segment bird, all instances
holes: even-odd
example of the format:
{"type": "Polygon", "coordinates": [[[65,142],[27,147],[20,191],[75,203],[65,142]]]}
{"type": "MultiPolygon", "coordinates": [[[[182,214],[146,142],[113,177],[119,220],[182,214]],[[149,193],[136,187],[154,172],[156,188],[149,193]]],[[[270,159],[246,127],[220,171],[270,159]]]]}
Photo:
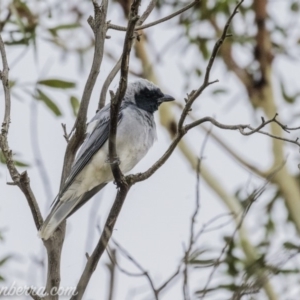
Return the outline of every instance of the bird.
{"type": "MultiPolygon", "coordinates": [[[[58,195],[53,201],[52,208],[49,214],[46,218],[39,231],[39,237],[45,240],[49,239],[61,223],[76,211],[110,182],[114,180],[109,160],[109,149],[108,145],[110,117],[110,102],[96,113],[96,114],[87,125],[86,135],[83,143],[77,154],[69,175],[62,186],[58,195]]],[[[175,100],[172,96],[163,93],[160,88],[150,81],[142,78],[128,83],[126,91],[121,103],[118,118],[116,141],[116,146],[118,157],[120,170],[125,174],[129,172],[147,153],[157,139],[156,126],[154,119],[154,113],[162,103],[175,100]]]]}

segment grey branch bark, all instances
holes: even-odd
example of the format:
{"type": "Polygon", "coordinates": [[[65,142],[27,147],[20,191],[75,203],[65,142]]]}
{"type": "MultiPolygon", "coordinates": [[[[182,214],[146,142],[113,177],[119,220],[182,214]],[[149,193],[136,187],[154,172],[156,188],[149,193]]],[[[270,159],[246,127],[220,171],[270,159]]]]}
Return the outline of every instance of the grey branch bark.
{"type": "Polygon", "coordinates": [[[5,158],[7,167],[11,176],[14,185],[17,185],[22,191],[26,198],[32,214],[35,224],[36,228],[39,229],[43,221],[38,204],[32,190],[30,186],[30,180],[26,171],[20,174],[15,166],[13,159],[13,155],[12,151],[9,146],[8,141],[8,136],[10,120],[11,104],[10,92],[9,83],[9,69],[6,54],[4,43],[0,34],[0,49],[2,61],[3,69],[0,73],[0,79],[1,79],[4,91],[5,104],[5,108],[4,119],[3,119],[0,137],[0,147],[5,158]]]}
{"type": "MultiPolygon", "coordinates": [[[[111,83],[121,68],[122,58],[122,56],[121,56],[109,74],[104,83],[101,91],[99,100],[98,109],[99,110],[105,106],[106,99],[106,95],[109,87],[111,83]]],[[[137,25],[139,26],[143,24],[143,23],[148,17],[154,8],[157,2],[157,0],[152,0],[145,11],[139,19],[136,24],[137,25]]]]}
{"type": "MultiPolygon", "coordinates": [[[[87,80],[82,97],[78,113],[72,132],[74,132],[67,146],[65,154],[61,179],[61,186],[69,174],[72,165],[77,151],[84,139],[86,128],[87,112],[91,96],[100,68],[104,52],[104,45],[106,36],[107,28],[106,18],[108,5],[108,0],[103,0],[101,6],[94,0],[93,0],[94,10],[94,18],[90,17],[88,21],[95,35],[95,47],[94,56],[90,73],[87,80]]],[[[59,288],[60,282],[60,270],[61,254],[65,233],[66,222],[63,222],[55,232],[51,238],[44,242],[47,251],[48,261],[48,269],[46,291],[48,293],[55,288],[59,288]]],[[[50,300],[57,300],[59,296],[51,296],[50,300]]]]}
{"type": "Polygon", "coordinates": [[[126,91],[127,85],[128,70],[130,53],[134,37],[134,30],[136,23],[138,20],[138,11],[140,4],[140,0],[135,0],[131,6],[131,13],[128,25],[128,30],[125,37],[122,57],[120,83],[115,98],[114,96],[111,102],[111,116],[109,140],[109,157],[113,174],[119,188],[117,195],[108,217],[103,231],[95,249],[92,254],[88,259],[87,263],[76,288],[76,294],[70,299],[75,300],[82,299],[84,293],[91,277],[96,268],[99,261],[102,255],[105,250],[112,233],[114,226],[130,187],[124,180],[124,176],[120,170],[117,161],[117,154],[115,145],[119,108],[126,91]]]}
{"type": "MultiPolygon", "coordinates": [[[[196,0],[187,5],[181,9],[163,18],[153,22],[143,25],[138,26],[137,25],[136,30],[140,30],[155,26],[159,24],[167,21],[171,19],[176,16],[181,14],[200,2],[200,0],[196,0]]],[[[108,25],[109,29],[112,29],[120,31],[126,31],[127,29],[127,28],[122,26],[111,24],[108,25]]],[[[144,20],[145,19],[142,19],[142,23],[144,20]]],[[[142,18],[144,18],[143,15],[142,18]]],[[[153,7],[152,10],[154,7],[153,5],[153,7]]]]}

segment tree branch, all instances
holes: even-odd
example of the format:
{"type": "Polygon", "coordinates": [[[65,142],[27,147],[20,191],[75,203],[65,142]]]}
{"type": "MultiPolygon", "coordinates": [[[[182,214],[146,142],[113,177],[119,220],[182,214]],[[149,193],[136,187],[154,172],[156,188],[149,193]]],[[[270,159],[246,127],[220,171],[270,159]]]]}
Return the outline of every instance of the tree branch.
{"type": "Polygon", "coordinates": [[[114,249],[112,249],[110,254],[112,259],[111,258],[111,262],[107,264],[106,265],[108,269],[110,277],[109,284],[109,292],[107,300],[113,300],[115,285],[115,278],[116,262],[116,250],[114,249]]]}
{"type": "Polygon", "coordinates": [[[120,244],[115,241],[114,242],[114,243],[117,247],[127,258],[129,260],[141,271],[141,275],[146,277],[148,281],[152,291],[154,295],[155,300],[159,300],[159,298],[158,293],[156,289],[153,281],[151,277],[147,271],[140,265],[138,261],[133,258],[120,244]]]}
{"type": "Polygon", "coordinates": [[[92,275],[95,270],[100,259],[107,246],[109,240],[112,234],[113,229],[127,194],[123,190],[121,194],[119,189],[115,200],[105,224],[104,229],[98,242],[92,254],[88,259],[86,265],[78,283],[76,287],[76,292],[75,290],[74,296],[72,296],[71,300],[78,300],[82,299],[84,293],[92,275]]]}
{"type": "Polygon", "coordinates": [[[103,0],[100,7],[96,1],[97,0],[93,0],[94,10],[94,18],[90,17],[88,21],[94,33],[95,37],[95,48],[93,60],[91,69],[88,78],[86,82],[76,120],[73,128],[71,132],[74,132],[68,144],[65,155],[61,180],[61,184],[63,184],[69,173],[75,157],[76,152],[82,143],[85,135],[86,130],[87,116],[87,111],[89,104],[91,95],[97,78],[99,73],[104,53],[104,45],[106,36],[107,28],[106,17],[108,4],[108,0],[103,0]]]}
{"type": "MultiPolygon", "coordinates": [[[[274,122],[283,126],[280,122],[276,120],[276,114],[275,117],[268,121],[263,121],[261,125],[256,128],[254,128],[248,124],[228,125],[220,123],[211,117],[206,117],[202,118],[183,127],[181,131],[176,134],[175,138],[167,150],[159,160],[154,164],[148,170],[143,173],[139,173],[134,175],[128,175],[126,178],[131,184],[148,179],[151,176],[162,166],[171,155],[182,138],[189,130],[203,123],[208,122],[212,123],[214,125],[219,128],[227,130],[237,130],[243,135],[251,135],[255,133],[260,133],[271,137],[277,139],[284,140],[284,141],[298,145],[300,148],[300,144],[298,141],[298,137],[296,140],[292,140],[275,136],[266,132],[259,130],[268,124],[274,122]],[[249,131],[245,133],[245,129],[249,129],[249,131]]],[[[287,129],[291,130],[294,128],[289,128],[287,129]]]]}
{"type": "Polygon", "coordinates": [[[120,252],[137,267],[140,271],[140,273],[136,273],[130,272],[124,269],[118,264],[116,260],[112,261],[115,259],[112,254],[109,253],[113,251],[108,251],[108,254],[113,263],[117,266],[120,271],[125,274],[132,277],[146,277],[148,281],[155,298],[157,300],[159,299],[159,295],[169,284],[172,280],[176,278],[180,271],[181,265],[179,265],[179,266],[176,270],[165,282],[161,284],[159,288],[155,288],[155,286],[153,280],[149,274],[140,264],[135,258],[131,255],[118,243],[112,239],[113,242],[120,252]]]}
{"type": "MultiPolygon", "coordinates": [[[[167,21],[173,18],[178,15],[182,14],[185,11],[189,9],[195,5],[200,3],[200,0],[195,0],[181,9],[163,18],[158,20],[144,25],[138,26],[134,29],[136,30],[140,30],[155,26],[156,25],[167,21]]],[[[109,24],[107,28],[112,29],[120,31],[126,31],[127,29],[127,28],[122,26],[111,24],[109,24]]]]}
{"type": "MultiPolygon", "coordinates": [[[[85,136],[87,115],[87,110],[89,105],[90,99],[101,65],[104,52],[104,46],[107,30],[106,19],[108,4],[108,0],[103,0],[100,7],[96,0],[93,0],[94,12],[94,18],[89,17],[88,21],[94,33],[95,39],[95,48],[93,60],[90,73],[87,80],[83,93],[77,117],[73,128],[70,133],[74,132],[67,145],[65,154],[61,179],[61,186],[65,181],[70,172],[77,151],[83,141],[85,136]]],[[[51,238],[43,242],[47,250],[48,264],[48,269],[46,291],[48,293],[55,288],[59,288],[60,282],[60,268],[61,254],[65,233],[66,222],[64,221],[54,233],[51,238]]],[[[57,300],[58,296],[48,297],[52,300],[57,300]]]]}
{"type": "MultiPolygon", "coordinates": [[[[106,79],[102,87],[99,100],[98,109],[99,110],[103,107],[105,106],[106,99],[106,95],[109,87],[111,83],[117,74],[121,67],[122,59],[122,54],[121,56],[114,67],[113,68],[106,79]]],[[[150,14],[154,8],[157,2],[157,0],[152,0],[143,14],[139,19],[136,24],[141,25],[147,18],[150,14]]]]}
{"type": "Polygon", "coordinates": [[[227,32],[230,25],[234,17],[238,12],[238,9],[240,6],[244,1],[245,0],[240,0],[242,1],[239,1],[231,15],[226,23],[221,36],[215,44],[206,69],[206,70],[203,83],[200,88],[196,91],[192,91],[192,92],[189,96],[187,102],[183,111],[180,118],[178,125],[178,130],[181,131],[186,117],[192,106],[194,102],[201,94],[207,87],[207,86],[211,84],[209,81],[210,79],[210,73],[216,57],[218,52],[224,41],[228,36],[227,32]]]}
{"type": "Polygon", "coordinates": [[[109,157],[111,168],[113,174],[117,184],[120,188],[128,183],[124,182],[124,177],[119,167],[119,163],[117,154],[116,143],[117,126],[118,122],[119,114],[119,110],[127,88],[128,73],[129,65],[130,54],[132,46],[134,39],[134,34],[135,26],[139,18],[138,14],[138,10],[141,0],[135,0],[131,6],[131,12],[127,30],[124,42],[121,65],[121,72],[120,76],[119,85],[115,96],[111,99],[110,118],[109,147],[109,157]]]}
{"type": "Polygon", "coordinates": [[[134,30],[136,23],[138,20],[138,9],[140,4],[140,0],[135,0],[131,6],[131,13],[128,25],[128,30],[125,37],[122,57],[121,72],[119,87],[116,94],[111,101],[111,108],[110,115],[111,113],[109,140],[109,157],[112,171],[119,188],[117,195],[106,222],[104,229],[95,249],[92,254],[88,259],[87,263],[76,288],[77,294],[70,299],[75,300],[81,299],[84,293],[91,277],[106,247],[111,236],[114,226],[130,187],[124,180],[124,177],[118,165],[116,147],[116,138],[119,109],[122,100],[125,94],[127,86],[127,84],[129,57],[134,37],[134,30]]]}
{"type": "Polygon", "coordinates": [[[15,166],[13,159],[13,154],[9,147],[8,140],[8,136],[10,120],[11,104],[10,92],[9,81],[9,69],[6,54],[5,47],[1,35],[0,36],[0,49],[3,67],[3,69],[0,73],[0,79],[1,79],[4,91],[5,103],[5,108],[4,117],[1,130],[0,139],[0,148],[3,154],[6,161],[6,164],[14,184],[18,186],[22,191],[26,198],[32,214],[35,224],[36,228],[39,229],[43,221],[38,204],[30,186],[30,181],[26,171],[20,174],[15,166]]]}
{"type": "Polygon", "coordinates": [[[121,68],[122,56],[121,56],[109,74],[105,80],[101,90],[98,108],[97,112],[105,106],[106,99],[106,95],[109,87],[111,83],[121,68]]]}
{"type": "Polygon", "coordinates": [[[193,214],[191,218],[190,227],[190,236],[189,243],[187,249],[184,254],[183,260],[184,264],[183,277],[184,277],[183,284],[183,294],[184,300],[189,300],[190,298],[189,288],[188,283],[188,268],[190,255],[194,245],[196,241],[197,235],[195,235],[195,229],[196,219],[199,213],[200,207],[200,183],[201,163],[203,158],[206,145],[211,132],[211,128],[205,136],[204,140],[201,147],[200,154],[200,155],[197,161],[196,176],[196,187],[195,208],[193,214]]]}

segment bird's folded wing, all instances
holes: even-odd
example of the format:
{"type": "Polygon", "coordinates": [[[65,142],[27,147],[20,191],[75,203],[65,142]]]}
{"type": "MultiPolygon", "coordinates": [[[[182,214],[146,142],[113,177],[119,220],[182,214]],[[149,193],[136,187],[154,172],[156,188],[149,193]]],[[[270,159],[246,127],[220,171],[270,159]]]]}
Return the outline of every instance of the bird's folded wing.
{"type": "MultiPolygon", "coordinates": [[[[63,186],[59,194],[56,198],[53,203],[53,207],[54,209],[59,202],[60,198],[64,193],[71,185],[74,181],[76,177],[88,163],[96,152],[101,148],[108,139],[109,135],[110,114],[110,110],[106,109],[106,107],[101,116],[101,111],[97,114],[98,118],[92,119],[92,122],[97,122],[92,131],[86,138],[79,152],[72,168],[69,176],[63,186]]],[[[122,118],[122,111],[120,110],[118,118],[118,125],[122,118]]]]}

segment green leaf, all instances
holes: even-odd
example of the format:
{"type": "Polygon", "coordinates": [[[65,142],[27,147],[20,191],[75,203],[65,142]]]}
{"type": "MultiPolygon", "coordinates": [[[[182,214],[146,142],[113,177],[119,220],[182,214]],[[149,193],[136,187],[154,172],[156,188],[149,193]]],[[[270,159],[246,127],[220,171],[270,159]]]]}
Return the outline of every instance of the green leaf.
{"type": "Polygon", "coordinates": [[[50,33],[54,36],[57,36],[57,32],[60,30],[68,30],[75,29],[80,27],[80,24],[78,23],[72,23],[68,24],[64,24],[53,27],[48,29],[50,33]]]}
{"type": "Polygon", "coordinates": [[[217,89],[212,92],[212,94],[216,95],[217,94],[224,94],[228,92],[228,90],[224,89],[220,89],[222,88],[218,89],[217,89]]]}
{"type": "MultiPolygon", "coordinates": [[[[14,158],[14,162],[15,166],[20,167],[29,167],[29,164],[21,161],[19,160],[15,160],[14,158]]],[[[6,160],[1,150],[0,153],[0,163],[2,164],[6,164],[6,160]]],[[[0,236],[0,241],[1,239],[1,234],[0,236]]]]}
{"type": "Polygon", "coordinates": [[[24,167],[22,168],[26,167],[29,167],[30,165],[29,164],[18,160],[14,160],[15,166],[20,167],[24,167]]]}
{"type": "Polygon", "coordinates": [[[197,76],[201,77],[202,73],[202,70],[200,68],[196,68],[195,71],[197,75],[197,76]]]}
{"type": "Polygon", "coordinates": [[[0,260],[0,266],[2,266],[10,259],[11,259],[12,256],[10,255],[8,255],[6,256],[0,260]]]}
{"type": "Polygon", "coordinates": [[[188,263],[192,264],[201,265],[211,265],[215,263],[216,263],[216,259],[208,259],[204,260],[194,259],[196,260],[192,260],[188,263]]]}
{"type": "Polygon", "coordinates": [[[286,242],[283,244],[284,248],[291,250],[295,250],[299,251],[300,247],[299,245],[296,245],[290,242],[286,242]]]}
{"type": "Polygon", "coordinates": [[[299,10],[299,3],[295,2],[293,2],[290,7],[291,11],[296,12],[300,11],[299,10]]]}
{"type": "Polygon", "coordinates": [[[0,151],[0,162],[1,164],[5,164],[6,162],[5,158],[1,150],[0,151]]]}
{"type": "Polygon", "coordinates": [[[22,38],[18,40],[7,41],[6,40],[5,45],[9,46],[20,45],[29,45],[29,38],[27,37],[23,37],[25,38],[22,38]]]}
{"type": "Polygon", "coordinates": [[[37,89],[37,95],[33,96],[38,100],[43,101],[48,108],[57,116],[61,116],[62,114],[60,110],[56,104],[43,92],[39,89],[37,89]]]}
{"type": "Polygon", "coordinates": [[[10,79],[9,84],[10,89],[11,89],[16,85],[17,81],[15,80],[11,80],[10,79]]]}
{"type": "Polygon", "coordinates": [[[207,60],[209,58],[210,54],[207,47],[207,41],[203,39],[199,39],[199,47],[200,51],[202,54],[204,59],[207,60]]]}
{"type": "Polygon", "coordinates": [[[286,91],[285,86],[282,80],[280,83],[280,84],[282,96],[286,102],[292,104],[294,103],[296,99],[296,95],[292,96],[288,95],[288,93],[286,91]]]}
{"type": "Polygon", "coordinates": [[[54,88],[65,89],[73,88],[77,85],[73,82],[56,79],[48,79],[46,80],[41,80],[37,82],[37,84],[42,85],[43,85],[54,88]]]}
{"type": "Polygon", "coordinates": [[[78,99],[79,98],[74,97],[76,96],[71,96],[70,98],[70,102],[74,116],[76,117],[77,115],[80,103],[78,99]]]}

